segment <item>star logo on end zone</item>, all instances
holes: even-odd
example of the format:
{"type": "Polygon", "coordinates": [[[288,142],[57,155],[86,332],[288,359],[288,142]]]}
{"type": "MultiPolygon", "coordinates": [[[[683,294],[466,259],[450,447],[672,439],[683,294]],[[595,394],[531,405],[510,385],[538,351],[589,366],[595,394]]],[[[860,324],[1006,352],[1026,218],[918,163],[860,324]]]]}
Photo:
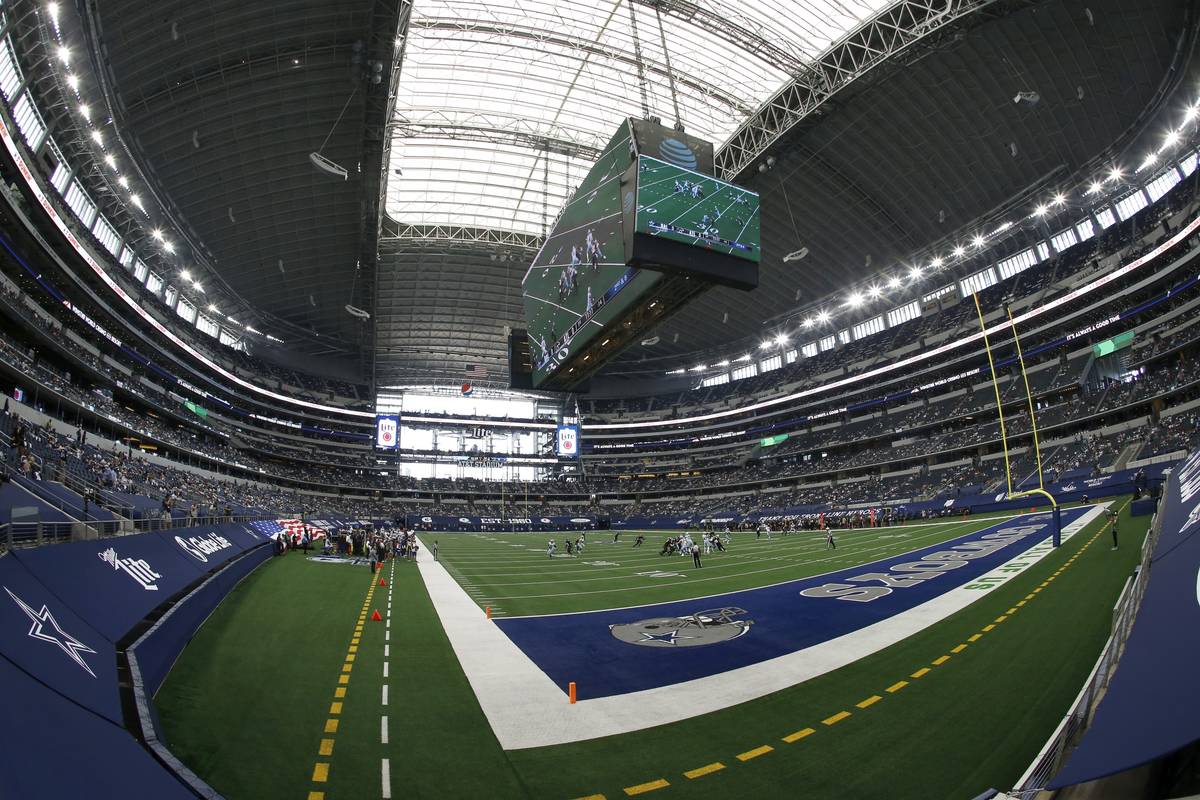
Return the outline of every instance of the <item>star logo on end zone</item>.
{"type": "Polygon", "coordinates": [[[610,625],[610,631],[614,638],[630,644],[654,647],[697,647],[725,642],[741,637],[750,631],[753,621],[737,618],[747,613],[744,609],[731,607],[700,611],[688,616],[655,618],[624,624],[610,625]]]}
{"type": "Polygon", "coordinates": [[[36,611],[5,586],[5,591],[29,618],[33,623],[27,635],[32,638],[54,644],[92,677],[96,677],[95,673],[84,659],[82,653],[96,654],[96,651],[64,631],[46,605],[43,604],[40,611],[36,611]]]}

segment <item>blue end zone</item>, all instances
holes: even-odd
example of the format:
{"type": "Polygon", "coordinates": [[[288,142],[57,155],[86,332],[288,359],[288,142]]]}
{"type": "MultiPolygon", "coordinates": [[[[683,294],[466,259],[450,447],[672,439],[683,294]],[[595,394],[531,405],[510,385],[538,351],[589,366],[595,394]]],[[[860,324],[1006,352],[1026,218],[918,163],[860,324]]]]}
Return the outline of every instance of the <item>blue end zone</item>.
{"type": "MultiPolygon", "coordinates": [[[[717,674],[786,655],[841,636],[909,610],[966,583],[1026,551],[1052,534],[1052,517],[1044,513],[1015,518],[946,542],[853,568],[763,588],[698,599],[617,610],[496,620],[501,630],[561,688],[575,680],[591,698],[635,692],[717,674]]],[[[1063,510],[1063,526],[1080,518],[1086,509],[1063,510]]]]}

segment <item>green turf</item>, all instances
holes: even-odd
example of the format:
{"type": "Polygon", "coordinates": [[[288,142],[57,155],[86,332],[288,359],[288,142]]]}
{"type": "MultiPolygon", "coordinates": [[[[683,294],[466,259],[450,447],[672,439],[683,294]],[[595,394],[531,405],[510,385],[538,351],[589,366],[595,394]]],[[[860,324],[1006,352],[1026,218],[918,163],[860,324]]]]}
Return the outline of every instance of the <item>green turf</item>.
{"type": "MultiPolygon", "coordinates": [[[[614,800],[628,787],[662,778],[670,783],[652,797],[820,797],[883,798],[970,797],[990,786],[1006,789],[1026,767],[1077,693],[1108,634],[1112,604],[1139,557],[1138,546],[1149,518],[1122,519],[1123,548],[1110,553],[1106,533],[1028,604],[1000,624],[993,623],[1081,549],[1102,526],[1097,521],[1048,558],[949,619],[857,663],[778,693],[716,713],[649,730],[568,745],[504,753],[493,737],[452,652],[413,563],[396,564],[390,641],[384,641],[384,623],[365,623],[330,757],[316,756],[339,672],[366,587],[365,570],[312,564],[292,555],[267,565],[222,606],[185,652],[158,700],[175,752],[231,800],[242,798],[306,798],[311,790],[325,791],[325,799],[380,797],[380,758],[391,761],[392,797],[568,798],[598,794],[614,800]],[[997,626],[939,667],[930,663],[990,624],[997,626]],[[383,647],[389,647],[389,705],[381,706],[383,647]],[[692,781],[682,773],[716,761],[726,768],[692,781]],[[326,784],[311,783],[312,768],[318,761],[331,765],[326,784]],[[780,738],[810,725],[818,732],[792,745],[780,738]],[[735,757],[763,744],[775,750],[743,763],[735,757]],[[831,728],[820,721],[843,709],[853,715],[831,728]],[[390,745],[380,744],[380,716],[388,714],[390,745]],[[884,699],[863,711],[853,704],[876,694],[884,699]],[[893,694],[885,690],[901,679],[910,683],[893,694]],[[932,670],[920,678],[908,677],[922,666],[932,670]]],[[[377,589],[372,605],[386,612],[386,590],[377,589]]],[[[451,534],[439,537],[443,554],[451,534]]]]}
{"type": "Polygon", "coordinates": [[[583,557],[565,555],[565,536],[576,537],[578,533],[464,534],[421,534],[425,549],[438,541],[440,561],[481,606],[491,606],[495,617],[584,611],[702,597],[788,581],[881,559],[969,534],[1009,516],[1005,515],[835,532],[837,550],[827,550],[823,533],[814,531],[760,538],[753,532],[734,533],[729,552],[703,556],[704,568],[694,570],[690,557],[658,555],[668,532],[644,532],[648,540],[639,549],[633,546],[638,531],[625,531],[614,545],[611,532],[590,532],[583,557]],[[556,558],[547,557],[546,541],[555,537],[558,547],[556,558]]]}
{"type": "Polygon", "coordinates": [[[172,751],[220,792],[230,798],[306,797],[312,765],[309,753],[316,753],[317,735],[325,719],[325,684],[333,684],[353,628],[353,610],[360,605],[370,583],[366,568],[316,564],[295,553],[268,562],[240,584],[216,610],[182,654],[155,700],[172,751]]]}

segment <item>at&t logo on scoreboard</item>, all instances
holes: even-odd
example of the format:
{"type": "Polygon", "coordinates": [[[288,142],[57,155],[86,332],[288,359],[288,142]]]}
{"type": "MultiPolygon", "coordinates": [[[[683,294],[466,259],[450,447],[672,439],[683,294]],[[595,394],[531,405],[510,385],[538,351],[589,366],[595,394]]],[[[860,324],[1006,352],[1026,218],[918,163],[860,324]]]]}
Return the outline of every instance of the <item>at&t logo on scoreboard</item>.
{"type": "Polygon", "coordinates": [[[570,458],[579,457],[580,430],[578,425],[570,424],[563,424],[558,426],[556,440],[556,452],[559,457],[570,458]]]}
{"type": "Polygon", "coordinates": [[[394,450],[398,448],[399,430],[399,415],[376,415],[375,447],[379,449],[394,450]]]}

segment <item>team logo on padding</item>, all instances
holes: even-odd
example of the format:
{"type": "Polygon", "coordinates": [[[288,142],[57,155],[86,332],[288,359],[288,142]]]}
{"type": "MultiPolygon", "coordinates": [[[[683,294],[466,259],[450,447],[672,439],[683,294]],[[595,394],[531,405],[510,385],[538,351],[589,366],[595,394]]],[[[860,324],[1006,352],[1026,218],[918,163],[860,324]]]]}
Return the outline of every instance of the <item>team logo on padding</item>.
{"type": "Polygon", "coordinates": [[[610,626],[610,631],[614,637],[626,643],[655,647],[691,647],[715,644],[735,639],[749,632],[753,621],[746,619],[737,619],[747,613],[744,609],[733,607],[701,611],[685,617],[663,617],[610,626]]]}
{"type": "Polygon", "coordinates": [[[84,653],[97,654],[95,650],[64,630],[44,603],[39,611],[35,610],[5,586],[5,590],[22,611],[28,616],[32,623],[27,635],[32,638],[53,644],[59,648],[73,661],[91,676],[96,677],[95,673],[83,657],[84,653]]]}

